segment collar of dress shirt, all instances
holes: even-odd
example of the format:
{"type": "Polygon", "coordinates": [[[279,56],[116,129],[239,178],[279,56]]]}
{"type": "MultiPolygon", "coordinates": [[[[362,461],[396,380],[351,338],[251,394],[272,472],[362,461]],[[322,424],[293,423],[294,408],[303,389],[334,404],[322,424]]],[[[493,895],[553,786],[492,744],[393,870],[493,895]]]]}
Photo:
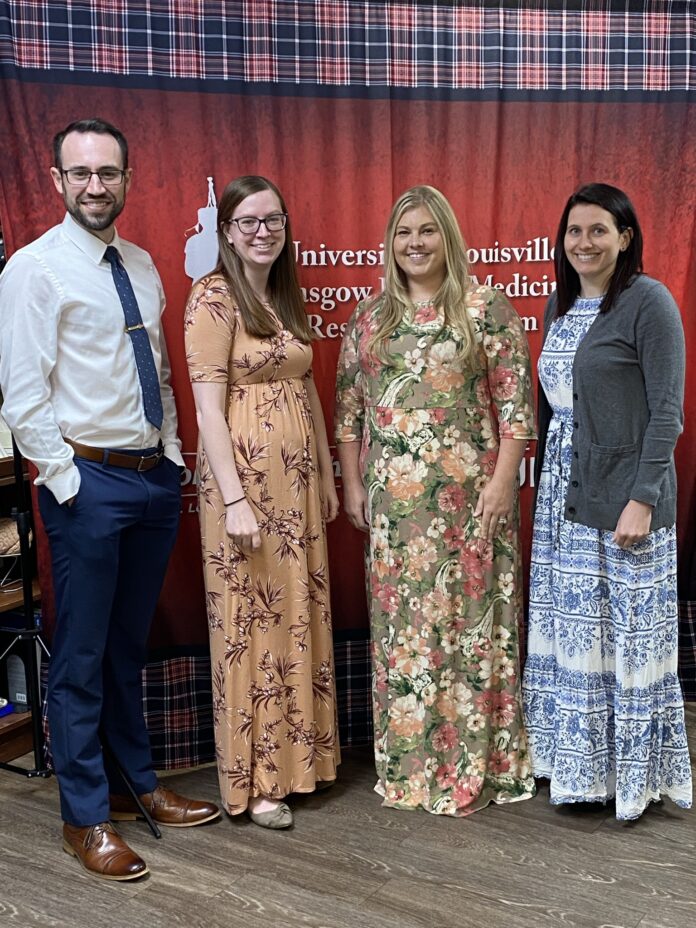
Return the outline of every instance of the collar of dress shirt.
{"type": "Polygon", "coordinates": [[[114,228],[114,236],[111,242],[107,243],[77,223],[70,214],[66,213],[63,223],[63,229],[68,238],[97,265],[103,260],[107,245],[113,245],[117,250],[122,257],[122,248],[118,233],[114,228]]]}

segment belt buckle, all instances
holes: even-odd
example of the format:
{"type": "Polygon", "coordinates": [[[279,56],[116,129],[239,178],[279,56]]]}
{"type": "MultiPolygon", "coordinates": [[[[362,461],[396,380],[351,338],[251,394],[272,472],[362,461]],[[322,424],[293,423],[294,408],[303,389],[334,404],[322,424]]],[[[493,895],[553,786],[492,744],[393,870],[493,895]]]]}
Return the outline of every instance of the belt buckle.
{"type": "Polygon", "coordinates": [[[162,458],[164,453],[163,449],[160,448],[154,453],[150,455],[141,457],[139,460],[137,468],[137,472],[143,472],[151,468],[144,466],[147,462],[154,462],[152,466],[156,466],[162,458]]]}

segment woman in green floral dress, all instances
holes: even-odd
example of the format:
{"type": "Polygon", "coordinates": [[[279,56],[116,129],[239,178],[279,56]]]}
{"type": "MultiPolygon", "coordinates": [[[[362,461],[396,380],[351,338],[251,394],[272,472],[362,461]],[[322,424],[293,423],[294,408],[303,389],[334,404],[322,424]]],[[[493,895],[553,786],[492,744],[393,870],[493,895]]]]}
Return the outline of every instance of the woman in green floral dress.
{"type": "Polygon", "coordinates": [[[368,533],[367,566],[373,649],[373,688],[377,787],[386,805],[454,816],[466,815],[489,804],[528,799],[535,793],[520,705],[518,629],[522,598],[518,544],[518,469],[528,440],[535,438],[528,348],[522,324],[504,295],[495,289],[473,286],[468,276],[464,245],[452,208],[439,191],[422,185],[403,193],[392,210],[385,241],[385,291],[378,297],[359,304],[347,326],[338,363],[336,437],[342,470],[345,512],[356,527],[368,533]]]}

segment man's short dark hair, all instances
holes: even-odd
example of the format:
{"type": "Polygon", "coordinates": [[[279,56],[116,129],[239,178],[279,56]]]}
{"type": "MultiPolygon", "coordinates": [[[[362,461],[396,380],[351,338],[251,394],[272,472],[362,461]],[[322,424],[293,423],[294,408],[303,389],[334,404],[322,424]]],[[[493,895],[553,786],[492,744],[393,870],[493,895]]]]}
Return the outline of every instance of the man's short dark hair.
{"type": "Polygon", "coordinates": [[[61,155],[62,145],[66,136],[72,132],[86,133],[109,134],[115,138],[119,146],[122,157],[122,166],[124,170],[128,168],[128,143],[122,132],[111,124],[99,118],[94,117],[73,122],[64,129],[56,134],[53,140],[53,147],[54,165],[58,168],[62,168],[61,155]]]}

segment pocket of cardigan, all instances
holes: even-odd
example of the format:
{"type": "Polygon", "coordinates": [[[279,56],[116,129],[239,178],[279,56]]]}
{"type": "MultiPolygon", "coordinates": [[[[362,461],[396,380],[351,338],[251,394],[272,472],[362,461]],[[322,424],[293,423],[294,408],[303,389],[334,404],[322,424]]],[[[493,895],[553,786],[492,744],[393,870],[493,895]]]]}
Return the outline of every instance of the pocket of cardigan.
{"type": "Polygon", "coordinates": [[[637,442],[629,445],[613,446],[605,446],[592,443],[590,447],[590,478],[589,497],[594,500],[606,500],[615,503],[620,500],[627,499],[634,481],[638,465],[640,443],[637,442]]]}

